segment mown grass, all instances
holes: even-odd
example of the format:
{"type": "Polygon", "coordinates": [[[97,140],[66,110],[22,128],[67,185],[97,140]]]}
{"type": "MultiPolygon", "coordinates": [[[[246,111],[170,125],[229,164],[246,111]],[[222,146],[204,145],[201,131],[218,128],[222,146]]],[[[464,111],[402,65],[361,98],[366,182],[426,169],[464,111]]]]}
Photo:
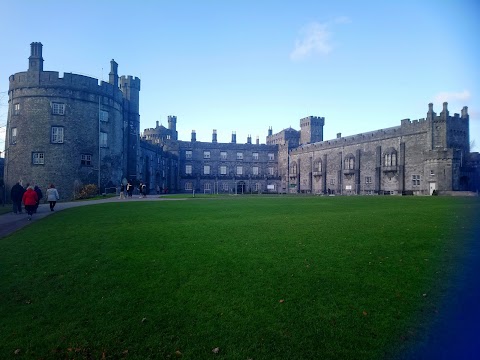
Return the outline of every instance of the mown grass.
{"type": "Polygon", "coordinates": [[[426,330],[450,284],[451,276],[473,230],[470,215],[479,210],[479,200],[433,197],[322,197],[232,197],[223,199],[100,204],[63,211],[37,222],[0,242],[0,359],[14,357],[20,359],[119,359],[156,359],[180,357],[184,359],[374,359],[391,358],[426,330]],[[218,347],[220,351],[215,355],[211,350],[218,347]]]}

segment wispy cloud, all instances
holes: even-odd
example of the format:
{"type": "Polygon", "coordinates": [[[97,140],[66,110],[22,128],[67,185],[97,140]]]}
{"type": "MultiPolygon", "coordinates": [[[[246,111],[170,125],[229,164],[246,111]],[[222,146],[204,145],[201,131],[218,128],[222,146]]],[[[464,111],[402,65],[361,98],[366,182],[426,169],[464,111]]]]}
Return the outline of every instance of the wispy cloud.
{"type": "Polygon", "coordinates": [[[315,54],[322,55],[327,55],[332,51],[333,47],[331,43],[332,27],[336,24],[343,24],[350,23],[350,18],[343,16],[324,23],[313,22],[303,27],[299,32],[299,36],[295,42],[294,50],[289,54],[292,61],[298,61],[315,54]]]}
{"type": "Polygon", "coordinates": [[[463,101],[469,100],[471,97],[471,93],[467,90],[465,90],[461,92],[442,92],[437,94],[434,98],[435,102],[438,103],[448,102],[463,101]]]}

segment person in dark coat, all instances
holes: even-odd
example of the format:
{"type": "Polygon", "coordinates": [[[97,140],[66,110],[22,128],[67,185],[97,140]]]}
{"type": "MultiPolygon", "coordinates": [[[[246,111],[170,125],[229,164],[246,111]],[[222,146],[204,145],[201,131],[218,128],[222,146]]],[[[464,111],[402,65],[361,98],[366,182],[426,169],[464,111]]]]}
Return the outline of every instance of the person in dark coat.
{"type": "Polygon", "coordinates": [[[20,213],[22,213],[22,200],[25,190],[22,185],[18,182],[12,187],[11,192],[11,199],[13,203],[13,211],[15,214],[20,213]]]}
{"type": "Polygon", "coordinates": [[[36,213],[39,205],[40,204],[40,200],[43,198],[43,194],[40,188],[36,185],[35,184],[34,190],[36,193],[38,198],[35,206],[34,213],[36,213]]]}

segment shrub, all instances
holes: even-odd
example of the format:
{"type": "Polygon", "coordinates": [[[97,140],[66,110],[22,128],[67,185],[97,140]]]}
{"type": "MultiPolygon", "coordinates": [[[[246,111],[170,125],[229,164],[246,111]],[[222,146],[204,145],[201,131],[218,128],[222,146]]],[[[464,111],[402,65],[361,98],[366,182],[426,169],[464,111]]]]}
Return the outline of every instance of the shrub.
{"type": "Polygon", "coordinates": [[[80,188],[78,192],[75,197],[77,199],[84,199],[89,198],[94,196],[98,193],[98,189],[97,185],[93,184],[87,184],[80,188]]]}

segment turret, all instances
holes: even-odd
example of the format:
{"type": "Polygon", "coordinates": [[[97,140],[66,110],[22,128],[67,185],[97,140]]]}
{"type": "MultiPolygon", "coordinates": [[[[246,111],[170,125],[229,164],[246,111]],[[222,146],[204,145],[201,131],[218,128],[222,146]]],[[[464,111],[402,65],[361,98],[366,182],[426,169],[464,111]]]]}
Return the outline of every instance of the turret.
{"type": "Polygon", "coordinates": [[[191,135],[191,142],[195,142],[196,140],[196,134],[195,130],[192,130],[191,135]]]}
{"type": "Polygon", "coordinates": [[[170,131],[170,133],[171,139],[176,140],[178,139],[178,134],[176,130],[176,126],[177,120],[176,116],[168,116],[168,127],[170,131]]]}
{"type": "Polygon", "coordinates": [[[43,45],[39,42],[33,42],[29,45],[31,45],[31,54],[29,58],[29,66],[28,71],[36,71],[38,72],[43,71],[43,64],[42,49],[43,45]]]}
{"type": "Polygon", "coordinates": [[[448,103],[446,102],[443,103],[443,108],[441,114],[440,112],[440,117],[445,120],[448,118],[449,114],[448,107],[448,103]]]}
{"type": "Polygon", "coordinates": [[[252,143],[251,138],[252,140],[250,133],[247,137],[247,144],[251,144],[252,143]]]}
{"type": "Polygon", "coordinates": [[[232,138],[231,143],[236,143],[236,133],[234,130],[232,133],[232,138]]]}
{"type": "Polygon", "coordinates": [[[436,115],[436,114],[433,110],[433,103],[429,103],[428,105],[429,109],[428,110],[426,119],[429,120],[433,120],[433,119],[436,115]]]}
{"type": "Polygon", "coordinates": [[[272,131],[273,133],[272,127],[269,127],[268,132],[268,136],[272,136],[272,131]]]}

